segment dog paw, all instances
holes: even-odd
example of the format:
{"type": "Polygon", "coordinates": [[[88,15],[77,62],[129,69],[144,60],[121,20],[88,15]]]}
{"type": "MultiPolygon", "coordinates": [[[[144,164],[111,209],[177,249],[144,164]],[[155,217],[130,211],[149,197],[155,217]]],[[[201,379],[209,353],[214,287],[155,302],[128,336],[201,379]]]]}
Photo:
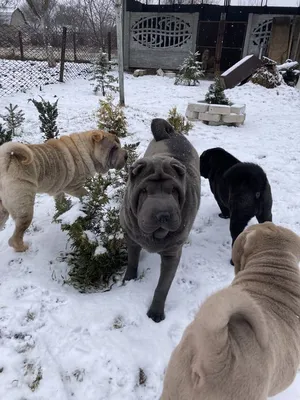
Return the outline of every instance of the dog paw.
{"type": "Polygon", "coordinates": [[[126,273],[123,279],[123,283],[125,283],[127,281],[133,280],[137,279],[137,274],[131,273],[126,274],[128,273],[126,273]]]}
{"type": "Polygon", "coordinates": [[[147,311],[147,316],[153,320],[154,322],[158,323],[164,320],[165,319],[165,315],[164,312],[158,312],[154,310],[149,309],[148,313],[147,311]]]}
{"type": "Polygon", "coordinates": [[[220,218],[224,219],[228,219],[231,217],[228,215],[226,215],[222,213],[220,213],[219,216],[220,218]]]}
{"type": "Polygon", "coordinates": [[[14,240],[10,239],[9,239],[8,243],[10,247],[11,247],[17,252],[24,252],[28,250],[29,246],[23,242],[24,243],[16,243],[14,240]]]}

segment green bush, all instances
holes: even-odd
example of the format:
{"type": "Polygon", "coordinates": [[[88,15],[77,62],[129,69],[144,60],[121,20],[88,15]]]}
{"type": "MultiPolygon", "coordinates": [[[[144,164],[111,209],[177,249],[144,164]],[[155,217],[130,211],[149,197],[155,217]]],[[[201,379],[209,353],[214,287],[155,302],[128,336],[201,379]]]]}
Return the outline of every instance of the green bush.
{"type": "Polygon", "coordinates": [[[196,60],[200,56],[199,52],[194,53],[190,52],[190,55],[184,60],[182,65],[179,68],[179,72],[175,80],[175,85],[181,84],[190,86],[194,86],[198,84],[199,84],[200,80],[204,75],[204,73],[202,69],[202,63],[196,60]]]}
{"type": "Polygon", "coordinates": [[[176,132],[183,134],[188,135],[189,131],[193,128],[193,124],[188,121],[183,115],[179,114],[176,107],[174,107],[169,111],[167,120],[174,128],[176,132]]]}
{"type": "Polygon", "coordinates": [[[8,130],[5,129],[1,123],[0,125],[0,145],[4,144],[4,143],[9,142],[12,140],[13,134],[12,136],[12,131],[8,130]]]}
{"type": "Polygon", "coordinates": [[[114,105],[112,96],[108,95],[105,99],[100,101],[100,107],[97,113],[98,128],[115,134],[119,137],[123,137],[127,136],[127,122],[126,117],[122,108],[118,105],[114,105]]]}
{"type": "Polygon", "coordinates": [[[263,65],[259,68],[256,71],[253,75],[252,74],[251,81],[255,84],[257,84],[269,89],[274,88],[281,85],[283,81],[282,75],[279,73],[276,62],[264,56],[263,61],[263,65]]]}
{"type": "Polygon", "coordinates": [[[226,96],[224,92],[224,89],[219,78],[217,76],[214,83],[210,85],[209,90],[206,95],[205,97],[205,101],[209,104],[227,105],[231,105],[232,104],[228,98],[226,96]]]}
{"type": "Polygon", "coordinates": [[[111,69],[111,64],[108,59],[107,54],[101,50],[94,64],[93,75],[91,78],[91,80],[95,81],[94,92],[96,94],[101,90],[103,96],[105,96],[107,91],[111,91],[116,92],[118,91],[118,87],[114,85],[119,80],[109,73],[111,69]]]}
{"type": "Polygon", "coordinates": [[[7,113],[3,115],[1,115],[1,118],[5,121],[7,128],[7,132],[11,132],[12,137],[17,135],[17,129],[22,125],[25,120],[24,113],[22,110],[16,110],[18,109],[18,105],[13,106],[10,102],[9,107],[4,107],[7,111],[7,113]]]}
{"type": "MultiPolygon", "coordinates": [[[[80,209],[84,214],[75,219],[72,223],[64,223],[64,216],[61,212],[71,208],[66,199],[56,199],[56,221],[61,223],[62,230],[66,231],[71,243],[71,253],[67,256],[70,267],[68,282],[81,292],[87,292],[97,290],[109,290],[114,282],[122,275],[127,263],[127,249],[124,238],[124,234],[120,225],[119,218],[121,204],[124,196],[128,174],[127,170],[123,169],[119,171],[111,170],[104,176],[98,175],[88,180],[86,184],[88,195],[80,200],[80,209]]],[[[128,161],[129,165],[137,159],[136,149],[139,143],[125,146],[129,154],[128,161]]]]}
{"type": "Polygon", "coordinates": [[[35,106],[39,113],[39,119],[41,123],[40,129],[43,134],[44,141],[51,139],[56,139],[59,135],[59,131],[57,127],[58,107],[57,108],[58,98],[52,105],[49,101],[45,101],[40,95],[41,101],[38,101],[34,99],[29,99],[35,106]]]}

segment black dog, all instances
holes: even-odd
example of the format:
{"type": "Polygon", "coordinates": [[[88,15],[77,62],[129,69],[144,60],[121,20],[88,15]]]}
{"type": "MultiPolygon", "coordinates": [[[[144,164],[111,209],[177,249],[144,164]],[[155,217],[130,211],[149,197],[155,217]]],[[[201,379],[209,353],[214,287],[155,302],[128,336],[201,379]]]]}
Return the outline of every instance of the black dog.
{"type": "Polygon", "coordinates": [[[212,148],[203,152],[200,157],[200,170],[201,176],[209,179],[210,187],[219,206],[221,211],[220,218],[230,218],[230,230],[233,244],[237,237],[244,229],[247,225],[250,219],[255,216],[260,224],[267,221],[272,221],[272,198],[271,189],[266,174],[260,166],[252,163],[243,163],[222,148],[212,148]]]}

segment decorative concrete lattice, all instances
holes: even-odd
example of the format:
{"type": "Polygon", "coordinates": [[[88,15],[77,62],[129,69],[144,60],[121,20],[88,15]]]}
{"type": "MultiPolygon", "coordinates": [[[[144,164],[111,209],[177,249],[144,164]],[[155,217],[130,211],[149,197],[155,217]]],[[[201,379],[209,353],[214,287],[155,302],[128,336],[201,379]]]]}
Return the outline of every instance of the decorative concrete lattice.
{"type": "Polygon", "coordinates": [[[186,117],[190,120],[197,120],[201,121],[206,124],[216,126],[223,125],[234,126],[238,126],[244,123],[246,115],[245,112],[245,105],[241,105],[235,104],[231,106],[223,105],[210,104],[203,102],[197,103],[189,103],[186,112],[186,117]]]}
{"type": "Polygon", "coordinates": [[[131,29],[133,41],[137,42],[143,46],[150,48],[161,48],[180,47],[190,40],[192,36],[192,29],[191,24],[180,18],[171,15],[167,16],[161,16],[157,15],[157,16],[144,17],[135,22],[131,29]]]}
{"type": "Polygon", "coordinates": [[[254,27],[252,31],[253,41],[253,45],[261,47],[266,47],[268,43],[271,36],[271,35],[273,20],[274,19],[270,18],[259,23],[256,27],[254,27]]]}

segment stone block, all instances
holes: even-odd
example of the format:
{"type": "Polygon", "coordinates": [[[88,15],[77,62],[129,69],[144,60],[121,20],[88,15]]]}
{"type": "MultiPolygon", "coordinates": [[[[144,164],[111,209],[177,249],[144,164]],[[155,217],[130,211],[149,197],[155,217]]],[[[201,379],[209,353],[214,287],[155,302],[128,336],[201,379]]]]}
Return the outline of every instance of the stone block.
{"type": "Polygon", "coordinates": [[[162,77],[166,74],[164,72],[160,67],[156,72],[158,76],[162,76],[162,77]]]}
{"type": "Polygon", "coordinates": [[[233,104],[231,107],[231,113],[236,114],[244,114],[245,112],[246,106],[244,105],[237,104],[233,104]]]}
{"type": "Polygon", "coordinates": [[[190,120],[198,120],[199,118],[199,112],[195,111],[193,111],[187,110],[186,112],[186,116],[185,114],[186,118],[188,118],[190,120]]]}
{"type": "Polygon", "coordinates": [[[174,72],[166,72],[165,71],[164,76],[170,78],[175,78],[176,77],[176,73],[174,72]]]}
{"type": "Polygon", "coordinates": [[[199,120],[203,121],[212,122],[220,122],[221,120],[221,115],[219,114],[203,113],[199,113],[199,120]]]}
{"type": "Polygon", "coordinates": [[[144,69],[136,69],[133,74],[134,77],[138,77],[143,76],[147,74],[147,71],[144,69]]]}
{"type": "Polygon", "coordinates": [[[208,106],[210,107],[209,108],[208,111],[210,114],[214,114],[229,115],[231,112],[231,107],[226,105],[222,105],[212,104],[208,106]]]}
{"type": "Polygon", "coordinates": [[[231,124],[243,124],[245,120],[245,114],[236,114],[232,113],[228,115],[224,115],[222,116],[222,120],[224,123],[231,124]]]}
{"type": "Polygon", "coordinates": [[[217,122],[213,121],[209,121],[208,124],[210,126],[220,126],[225,124],[221,121],[219,122],[217,122]]]}
{"type": "Polygon", "coordinates": [[[208,104],[206,103],[189,103],[187,109],[190,111],[200,112],[203,113],[208,111],[208,104]]]}

